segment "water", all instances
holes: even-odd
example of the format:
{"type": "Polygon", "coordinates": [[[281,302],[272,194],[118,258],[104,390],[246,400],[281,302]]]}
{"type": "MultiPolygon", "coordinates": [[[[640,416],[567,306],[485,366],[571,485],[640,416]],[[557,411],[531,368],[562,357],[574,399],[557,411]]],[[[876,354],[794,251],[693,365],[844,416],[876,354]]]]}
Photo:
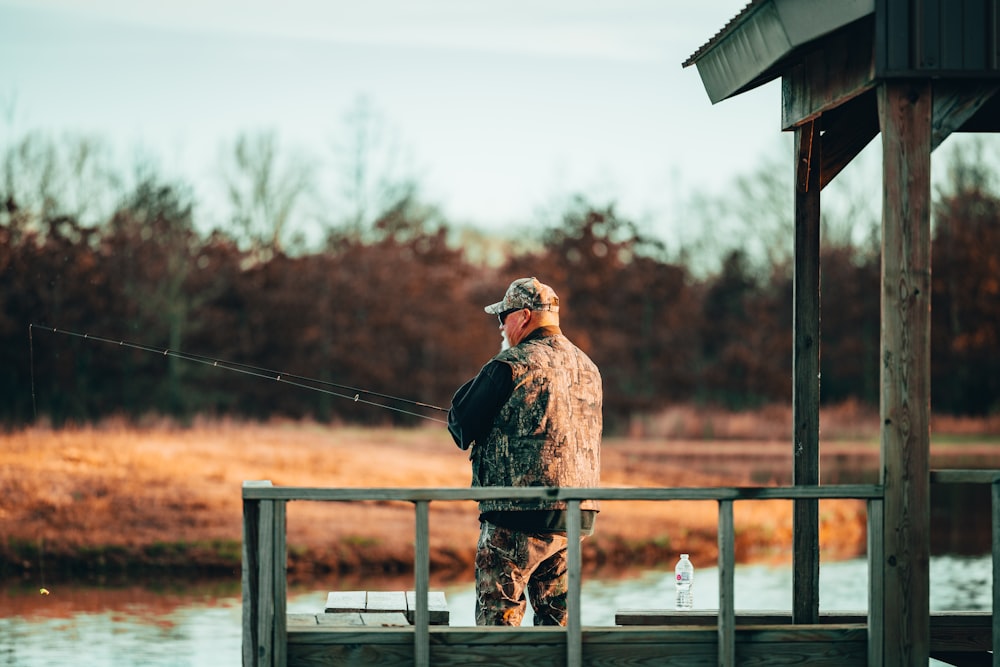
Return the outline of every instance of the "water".
{"type": "MultiPolygon", "coordinates": [[[[68,663],[80,667],[216,667],[222,664],[238,664],[241,650],[241,607],[238,584],[180,592],[138,588],[104,590],[52,585],[50,595],[41,596],[37,589],[7,589],[0,598],[0,666],[37,667],[68,663]]],[[[612,626],[616,609],[673,608],[675,595],[673,570],[647,572],[628,580],[584,579],[581,618],[583,625],[612,626]]],[[[989,610],[992,602],[992,564],[989,556],[975,557],[932,557],[930,577],[931,610],[989,610]],[[958,586],[945,586],[943,574],[958,573],[958,586]]],[[[746,565],[735,568],[735,605],[737,609],[788,610],[791,606],[791,570],[788,566],[746,565]]],[[[820,574],[820,603],[822,611],[862,610],[867,608],[867,565],[863,559],[822,564],[820,574]]],[[[445,587],[453,626],[474,626],[474,597],[471,585],[445,587]]],[[[715,609],[718,603],[718,574],[715,568],[695,563],[698,576],[694,591],[694,609],[715,609]]],[[[289,592],[288,612],[315,612],[323,608],[327,592],[319,585],[289,592]]],[[[530,624],[530,610],[524,622],[530,624]]]]}

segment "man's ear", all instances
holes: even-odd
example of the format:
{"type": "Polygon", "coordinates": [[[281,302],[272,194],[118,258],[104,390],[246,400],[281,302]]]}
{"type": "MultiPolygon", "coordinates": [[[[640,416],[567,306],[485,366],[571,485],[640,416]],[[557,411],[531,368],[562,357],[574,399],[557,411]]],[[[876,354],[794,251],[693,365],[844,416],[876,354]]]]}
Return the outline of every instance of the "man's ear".
{"type": "Polygon", "coordinates": [[[529,315],[522,317],[517,329],[517,333],[521,334],[527,329],[530,324],[532,320],[532,313],[534,312],[529,309],[525,308],[520,310],[522,312],[527,311],[529,315]]]}

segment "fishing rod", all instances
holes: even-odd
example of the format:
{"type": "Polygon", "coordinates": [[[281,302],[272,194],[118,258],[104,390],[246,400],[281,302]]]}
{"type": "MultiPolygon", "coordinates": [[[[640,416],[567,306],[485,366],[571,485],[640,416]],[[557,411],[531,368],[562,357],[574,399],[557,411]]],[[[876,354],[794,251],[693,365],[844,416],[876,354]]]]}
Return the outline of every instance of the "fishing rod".
{"type": "Polygon", "coordinates": [[[29,345],[31,349],[31,381],[33,406],[35,402],[33,348],[32,332],[34,328],[51,333],[65,335],[91,341],[95,341],[197,363],[254,377],[270,380],[348,400],[358,403],[377,407],[428,420],[446,424],[446,421],[420,413],[362,398],[364,396],[394,401],[425,409],[445,412],[449,409],[422,402],[309,377],[211,357],[165,348],[159,348],[143,344],[35,324],[29,324],[29,345]],[[346,391],[354,394],[341,393],[346,391]]]}

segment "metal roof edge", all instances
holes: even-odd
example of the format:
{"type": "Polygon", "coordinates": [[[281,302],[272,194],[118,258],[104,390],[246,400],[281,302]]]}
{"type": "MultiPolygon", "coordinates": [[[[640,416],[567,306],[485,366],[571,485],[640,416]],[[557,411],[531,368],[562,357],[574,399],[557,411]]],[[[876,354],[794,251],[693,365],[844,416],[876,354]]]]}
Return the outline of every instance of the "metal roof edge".
{"type": "Polygon", "coordinates": [[[731,19],[705,43],[701,46],[690,56],[682,63],[682,67],[687,67],[696,63],[699,58],[716,43],[743,21],[759,6],[768,0],[752,0],[734,17],[731,19]]]}
{"type": "Polygon", "coordinates": [[[750,82],[756,80],[774,64],[790,51],[792,46],[773,0],[763,0],[755,5],[744,17],[739,24],[734,25],[699,56],[696,65],[711,102],[716,103],[732,95],[750,82]]]}
{"type": "Polygon", "coordinates": [[[775,66],[800,46],[838,29],[874,11],[875,0],[757,0],[749,4],[707,43],[684,62],[683,66],[696,65],[711,102],[715,103],[758,86],[781,75],[775,66]]]}

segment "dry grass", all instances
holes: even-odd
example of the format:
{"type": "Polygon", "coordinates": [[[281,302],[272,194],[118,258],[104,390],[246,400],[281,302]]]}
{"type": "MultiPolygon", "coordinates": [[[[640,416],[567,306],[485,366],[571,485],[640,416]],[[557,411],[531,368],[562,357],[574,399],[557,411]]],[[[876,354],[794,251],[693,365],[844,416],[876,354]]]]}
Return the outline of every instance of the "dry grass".
{"type": "MultiPolygon", "coordinates": [[[[791,435],[792,405],[771,405],[752,412],[733,412],[711,407],[701,407],[689,405],[675,405],[659,413],[635,418],[630,425],[629,436],[678,439],[721,440],[778,440],[787,442],[791,435]]],[[[837,405],[824,407],[820,413],[821,435],[823,442],[838,441],[855,442],[872,441],[877,442],[879,437],[879,419],[878,408],[850,400],[837,405]]],[[[984,417],[958,417],[947,415],[932,415],[931,433],[955,436],[996,437],[1000,432],[1000,414],[984,417]]]]}
{"type": "MultiPolygon", "coordinates": [[[[245,424],[228,422],[197,423],[187,429],[165,424],[138,427],[112,421],[98,426],[59,430],[33,428],[0,436],[0,535],[0,571],[6,575],[29,574],[45,567],[52,577],[60,570],[99,572],[158,567],[193,571],[239,572],[241,530],[241,485],[244,480],[269,479],[278,485],[342,487],[466,487],[469,481],[468,460],[442,429],[391,430],[329,427],[308,423],[245,424]]],[[[345,504],[290,503],[288,514],[289,566],[293,576],[307,577],[326,572],[355,572],[367,568],[388,574],[406,571],[412,564],[413,510],[408,503],[345,504]]],[[[602,483],[606,486],[705,486],[787,483],[791,458],[788,444],[767,439],[723,441],[611,438],[604,443],[602,483]]],[[[716,506],[715,502],[616,503],[604,503],[596,535],[585,542],[585,559],[590,567],[610,566],[625,574],[629,568],[672,563],[682,549],[703,563],[716,559],[716,506]]],[[[791,503],[782,501],[736,503],[737,559],[790,559],[791,503]]],[[[432,567],[440,577],[463,576],[470,569],[478,527],[473,503],[436,503],[431,512],[432,567]]],[[[821,544],[825,557],[848,557],[865,551],[864,507],[855,501],[822,501],[821,506],[821,544]]],[[[870,464],[877,465],[877,443],[836,443],[829,453],[864,472],[870,464]]]]}

